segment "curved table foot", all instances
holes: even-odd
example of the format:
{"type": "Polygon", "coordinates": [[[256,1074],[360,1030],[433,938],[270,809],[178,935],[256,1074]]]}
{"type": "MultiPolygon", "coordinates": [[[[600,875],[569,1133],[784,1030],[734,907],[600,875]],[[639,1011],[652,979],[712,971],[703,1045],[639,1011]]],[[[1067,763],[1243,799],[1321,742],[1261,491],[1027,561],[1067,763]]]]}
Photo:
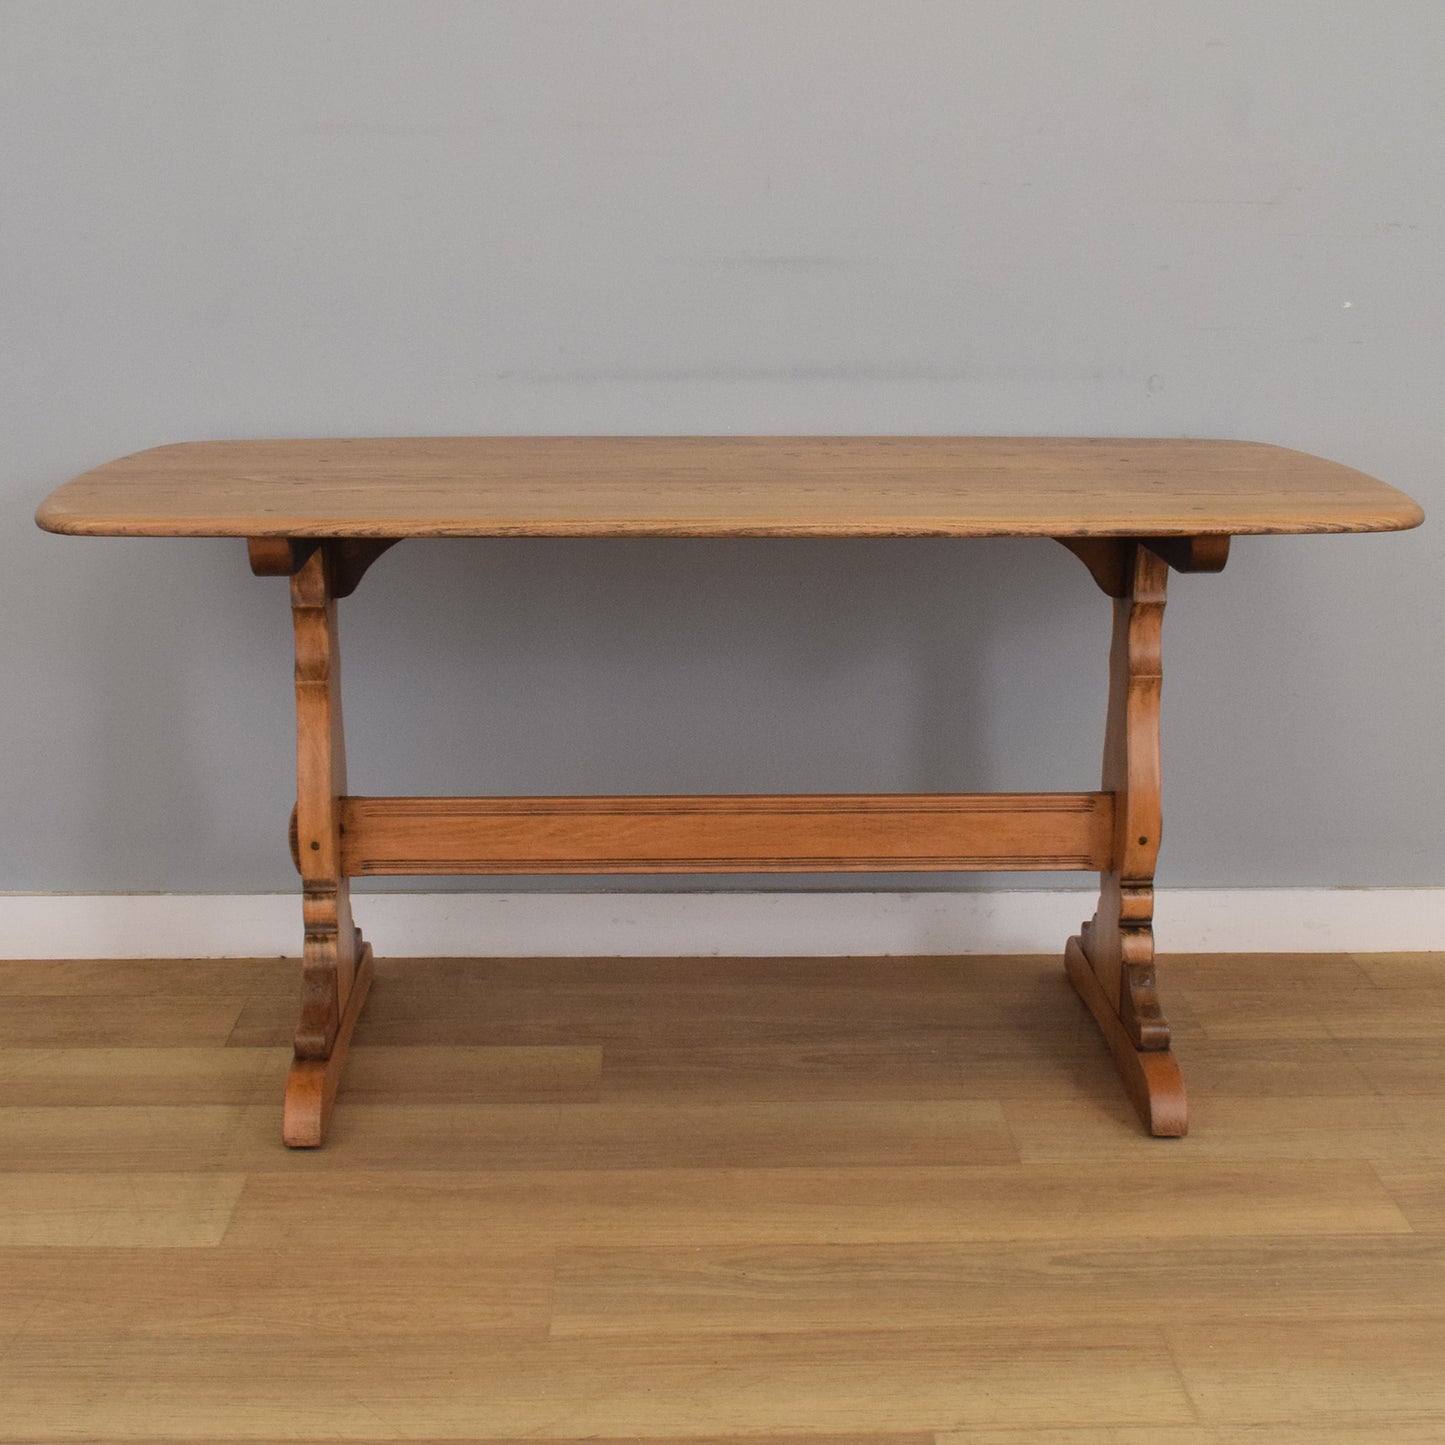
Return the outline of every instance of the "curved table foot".
{"type": "Polygon", "coordinates": [[[1112,1052],[1127,1090],[1150,1134],[1162,1137],[1181,1137],[1187,1133],[1188,1121],[1187,1101],[1182,1076],[1171,1050],[1138,1050],[1107,998],[1076,936],[1066,944],[1065,961],[1069,981],[1098,1024],[1112,1052]]]}
{"type": "Polygon", "coordinates": [[[291,1066],[286,1087],[283,1109],[283,1141],[289,1148],[318,1148],[323,1142],[353,1033],[374,976],[373,956],[370,944],[363,944],[358,959],[354,978],[330,1056],[324,1060],[296,1059],[291,1066]]]}

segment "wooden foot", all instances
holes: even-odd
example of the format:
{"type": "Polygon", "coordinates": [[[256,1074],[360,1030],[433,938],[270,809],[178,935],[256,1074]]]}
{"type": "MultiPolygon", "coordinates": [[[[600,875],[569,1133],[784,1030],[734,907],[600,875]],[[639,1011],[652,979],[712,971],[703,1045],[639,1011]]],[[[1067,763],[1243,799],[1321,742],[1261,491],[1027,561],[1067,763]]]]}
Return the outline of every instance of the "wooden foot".
{"type": "Polygon", "coordinates": [[[1123,1022],[1109,1001],[1083,949],[1080,938],[1073,937],[1065,947],[1066,972],[1073,987],[1096,1020],[1112,1052],[1128,1092],[1150,1134],[1160,1137],[1183,1137],[1188,1131],[1187,1103],[1183,1080],[1174,1056],[1169,1049],[1142,1050],[1137,1048],[1123,1022]]]}
{"type": "Polygon", "coordinates": [[[323,1143],[352,1036],[370,987],[374,972],[372,950],[370,944],[362,944],[353,981],[329,1057],[323,1060],[297,1058],[293,1063],[288,1077],[283,1108],[283,1141],[291,1148],[315,1148],[323,1143]]]}

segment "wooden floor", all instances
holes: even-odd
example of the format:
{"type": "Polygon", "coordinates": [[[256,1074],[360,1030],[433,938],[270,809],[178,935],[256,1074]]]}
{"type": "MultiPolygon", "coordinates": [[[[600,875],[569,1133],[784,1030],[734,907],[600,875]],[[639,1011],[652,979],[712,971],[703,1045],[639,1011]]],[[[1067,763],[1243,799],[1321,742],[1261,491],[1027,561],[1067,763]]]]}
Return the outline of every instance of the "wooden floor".
{"type": "Polygon", "coordinates": [[[419,961],[381,964],[326,1150],[288,1154],[279,1143],[279,1102],[296,1008],[296,964],[266,962],[0,963],[0,1440],[356,1441],[621,1439],[927,1445],[1291,1445],[1445,1440],[1445,956],[1198,957],[1166,960],[1161,980],[1195,1107],[1188,1140],[1144,1138],[1058,959],[419,961]]]}

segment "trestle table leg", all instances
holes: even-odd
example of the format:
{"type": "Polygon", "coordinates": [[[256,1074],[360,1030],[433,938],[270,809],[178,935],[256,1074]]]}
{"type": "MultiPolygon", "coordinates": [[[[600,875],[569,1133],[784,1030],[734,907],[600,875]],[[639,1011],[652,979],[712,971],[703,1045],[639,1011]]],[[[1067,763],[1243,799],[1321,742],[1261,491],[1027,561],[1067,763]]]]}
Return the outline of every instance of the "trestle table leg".
{"type": "Polygon", "coordinates": [[[1154,1136],[1181,1136],[1187,1132],[1187,1107],[1182,1077],[1170,1047],[1172,1037],[1157,994],[1153,928],[1154,878],[1161,831],[1160,740],[1161,636],[1168,566],[1158,554],[1140,543],[1122,542],[1120,595],[1115,598],[1102,788],[1115,796],[1113,866],[1102,875],[1099,908],[1065,950],[1066,974],[1102,1030],[1142,1120],[1154,1136]]]}

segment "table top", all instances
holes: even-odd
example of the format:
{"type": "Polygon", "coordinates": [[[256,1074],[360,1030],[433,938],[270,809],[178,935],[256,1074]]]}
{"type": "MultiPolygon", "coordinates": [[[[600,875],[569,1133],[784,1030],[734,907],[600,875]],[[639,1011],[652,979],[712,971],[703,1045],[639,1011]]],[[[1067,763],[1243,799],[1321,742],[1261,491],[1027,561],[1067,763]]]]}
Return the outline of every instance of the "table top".
{"type": "Polygon", "coordinates": [[[188,442],[142,451],[87,472],[54,491],[36,513],[41,528],[80,535],[386,538],[481,536],[863,537],[868,536],[1178,536],[1392,531],[1417,526],[1424,513],[1407,495],[1358,471],[1300,452],[1260,443],[1204,440],[941,437],[593,437],[543,436],[188,442]]]}

